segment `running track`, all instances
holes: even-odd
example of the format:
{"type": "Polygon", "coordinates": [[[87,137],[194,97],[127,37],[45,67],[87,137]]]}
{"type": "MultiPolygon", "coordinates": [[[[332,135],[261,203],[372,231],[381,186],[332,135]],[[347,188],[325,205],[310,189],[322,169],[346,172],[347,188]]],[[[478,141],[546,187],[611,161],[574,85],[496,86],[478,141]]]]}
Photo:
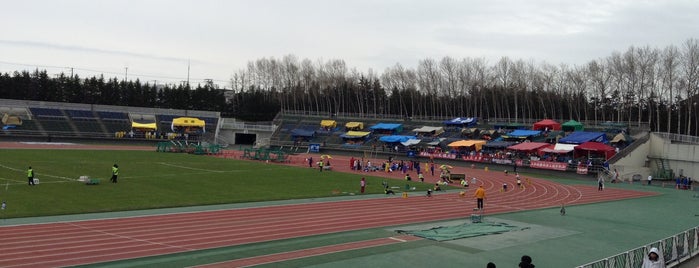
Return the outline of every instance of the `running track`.
{"type": "MultiPolygon", "coordinates": [[[[134,258],[299,237],[422,222],[465,218],[470,215],[475,204],[471,196],[473,190],[469,190],[465,198],[456,193],[438,194],[426,199],[421,193],[414,193],[408,198],[393,196],[382,198],[248,208],[151,216],[1,227],[3,238],[0,244],[0,267],[51,267],[77,265],[134,258]]],[[[558,206],[562,203],[569,205],[591,203],[648,196],[654,193],[610,188],[599,192],[595,186],[579,185],[564,185],[532,178],[531,183],[524,189],[513,189],[504,193],[499,191],[503,182],[513,185],[514,175],[506,176],[500,172],[463,169],[471,176],[477,176],[488,193],[485,214],[493,214],[558,206]]],[[[276,256],[264,256],[249,261],[246,265],[273,262],[276,256]]],[[[290,165],[303,165],[303,159],[292,159],[290,165]]],[[[393,173],[391,177],[403,176],[393,173]]],[[[384,243],[377,240],[374,244],[384,243]]],[[[305,253],[308,257],[314,253],[305,253]]],[[[367,246],[373,245],[370,240],[367,246]]],[[[343,159],[333,159],[338,162],[343,159]]],[[[222,267],[231,263],[224,263],[222,267]]]]}

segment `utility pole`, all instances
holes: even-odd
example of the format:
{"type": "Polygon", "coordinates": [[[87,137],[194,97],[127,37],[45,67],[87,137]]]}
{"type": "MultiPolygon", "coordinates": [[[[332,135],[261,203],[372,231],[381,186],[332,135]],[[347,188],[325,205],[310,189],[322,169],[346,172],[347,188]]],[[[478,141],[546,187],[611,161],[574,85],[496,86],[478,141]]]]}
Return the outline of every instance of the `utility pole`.
{"type": "Polygon", "coordinates": [[[123,81],[127,82],[128,80],[128,67],[125,67],[125,80],[123,81]]]}
{"type": "Polygon", "coordinates": [[[189,87],[190,85],[190,61],[188,58],[188,64],[187,79],[186,86],[189,87]]]}

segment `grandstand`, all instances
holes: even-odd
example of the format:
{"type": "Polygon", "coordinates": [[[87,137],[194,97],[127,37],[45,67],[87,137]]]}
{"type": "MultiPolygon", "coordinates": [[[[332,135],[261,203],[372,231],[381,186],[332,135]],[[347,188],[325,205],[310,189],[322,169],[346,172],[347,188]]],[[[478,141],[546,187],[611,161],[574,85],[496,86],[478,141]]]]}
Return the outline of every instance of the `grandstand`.
{"type": "Polygon", "coordinates": [[[191,141],[211,140],[215,141],[218,133],[220,117],[219,112],[133,107],[47,102],[0,99],[0,113],[21,118],[21,125],[14,125],[10,127],[4,124],[4,128],[0,135],[15,138],[27,138],[51,140],[64,139],[103,139],[107,140],[126,139],[151,139],[158,140],[183,138],[171,128],[172,119],[180,117],[197,117],[204,121],[209,134],[197,136],[187,137],[191,141]],[[132,123],[156,122],[160,127],[150,135],[129,135],[133,132],[132,123]]]}
{"type": "Polygon", "coordinates": [[[274,124],[279,126],[270,139],[270,145],[279,148],[289,148],[296,153],[306,151],[311,144],[320,144],[324,152],[358,152],[399,157],[407,157],[411,156],[435,159],[439,158],[484,164],[491,163],[541,169],[547,169],[593,175],[603,173],[611,178],[611,174],[607,174],[601,171],[608,168],[614,155],[638,141],[643,142],[642,137],[648,133],[647,126],[637,126],[633,128],[621,123],[566,122],[571,128],[562,129],[563,125],[554,120],[521,120],[517,122],[506,119],[502,119],[480,122],[475,118],[403,118],[390,116],[381,118],[339,114],[330,115],[293,111],[284,111],[275,118],[274,124]],[[369,134],[365,136],[360,132],[351,132],[343,126],[350,122],[354,124],[359,122],[369,134]],[[514,146],[522,142],[535,142],[530,146],[514,146]],[[574,145],[558,144],[559,140],[574,143],[574,145]],[[451,144],[465,144],[469,146],[448,146],[451,144]],[[480,144],[487,142],[484,146],[482,152],[480,144]],[[583,144],[578,151],[574,148],[583,144]],[[462,140],[470,142],[457,143],[462,140]]]}

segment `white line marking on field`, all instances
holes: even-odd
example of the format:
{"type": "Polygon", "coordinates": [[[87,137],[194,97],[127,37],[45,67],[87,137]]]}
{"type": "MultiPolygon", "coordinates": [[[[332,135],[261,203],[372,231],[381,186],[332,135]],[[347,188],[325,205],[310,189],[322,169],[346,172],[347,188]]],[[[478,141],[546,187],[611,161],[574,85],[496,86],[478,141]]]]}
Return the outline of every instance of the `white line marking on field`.
{"type": "Polygon", "coordinates": [[[193,170],[204,171],[208,172],[221,173],[226,172],[224,171],[215,170],[203,169],[197,168],[184,166],[171,164],[163,162],[158,162],[159,164],[172,167],[187,169],[193,170]]]}
{"type": "Polygon", "coordinates": [[[405,240],[393,237],[387,237],[390,239],[400,242],[407,242],[407,240],[405,240]]]}
{"type": "MultiPolygon", "coordinates": [[[[52,175],[43,173],[39,173],[43,176],[48,177],[61,179],[71,181],[76,181],[76,179],[60,176],[52,175]]],[[[0,164],[0,167],[14,171],[19,172],[23,172],[23,170],[18,169],[3,165],[4,164],[0,164]]]]}
{"type": "Polygon", "coordinates": [[[164,243],[155,242],[147,240],[135,238],[133,237],[121,235],[105,231],[103,231],[93,228],[89,228],[75,223],[69,222],[68,224],[75,227],[86,230],[94,232],[101,233],[106,235],[125,239],[133,241],[142,242],[150,244],[158,245],[172,248],[176,248],[183,249],[188,251],[193,250],[193,249],[181,246],[171,245],[164,243]]]}

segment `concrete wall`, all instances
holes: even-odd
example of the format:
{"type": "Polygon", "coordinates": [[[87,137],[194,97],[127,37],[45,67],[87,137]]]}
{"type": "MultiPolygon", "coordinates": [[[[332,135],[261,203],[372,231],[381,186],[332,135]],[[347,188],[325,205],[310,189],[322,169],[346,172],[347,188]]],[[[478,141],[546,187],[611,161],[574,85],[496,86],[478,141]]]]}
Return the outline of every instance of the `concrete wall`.
{"type": "Polygon", "coordinates": [[[652,138],[643,144],[636,148],[633,152],[622,158],[618,160],[615,164],[610,166],[610,168],[613,172],[615,169],[619,172],[621,180],[627,181],[632,179],[634,175],[638,175],[642,179],[646,177],[653,172],[649,167],[647,160],[647,157],[650,153],[652,145],[652,138]]]}
{"type": "Polygon", "coordinates": [[[650,137],[647,142],[641,145],[632,153],[617,161],[614,165],[610,166],[611,170],[617,169],[620,175],[622,180],[630,180],[635,175],[639,176],[642,180],[646,180],[647,176],[654,173],[657,168],[657,159],[667,159],[671,168],[677,176],[681,174],[693,178],[696,182],[699,177],[699,145],[673,142],[662,136],[650,132],[650,137]]]}
{"type": "Polygon", "coordinates": [[[696,180],[699,175],[699,145],[679,143],[674,143],[664,138],[654,134],[651,134],[651,138],[652,144],[650,154],[651,157],[669,159],[670,167],[674,171],[676,175],[680,175],[680,173],[685,176],[691,177],[696,180]]]}

